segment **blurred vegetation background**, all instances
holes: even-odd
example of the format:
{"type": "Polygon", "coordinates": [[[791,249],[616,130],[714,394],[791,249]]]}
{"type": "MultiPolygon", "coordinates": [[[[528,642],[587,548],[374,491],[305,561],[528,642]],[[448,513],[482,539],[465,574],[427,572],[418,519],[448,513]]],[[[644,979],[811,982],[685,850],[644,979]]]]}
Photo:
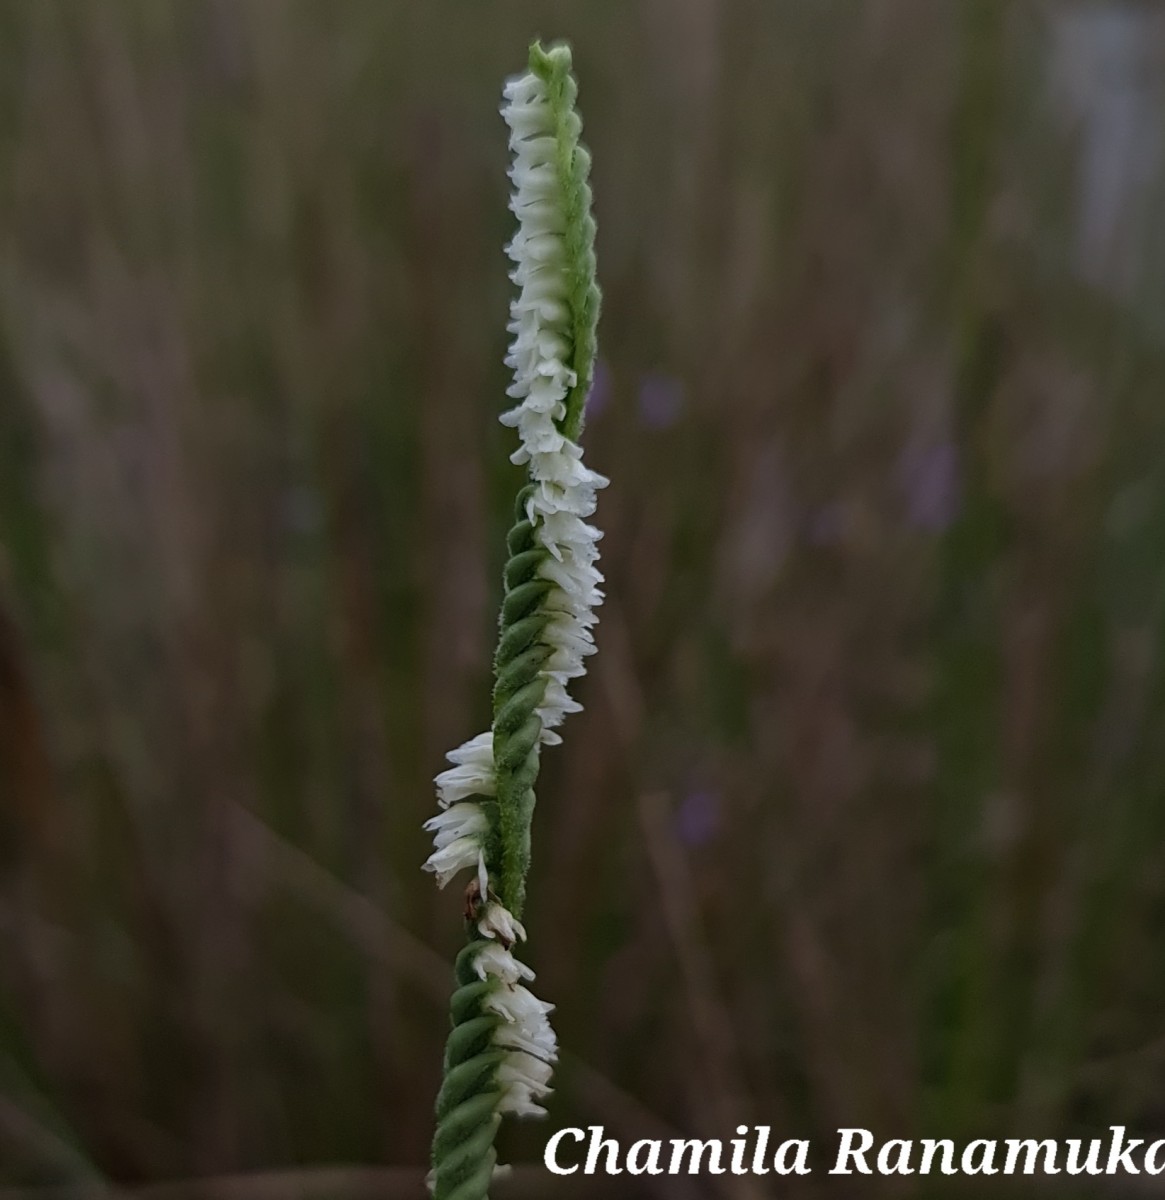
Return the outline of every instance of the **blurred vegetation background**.
{"type": "MultiPolygon", "coordinates": [[[[611,1136],[720,1135],[755,1122],[832,1147],[839,1124],[896,1136],[1102,1136],[1113,1123],[1162,1135],[1165,1102],[1165,9],[1145,3],[976,0],[426,0],[0,0],[0,1179],[5,1197],[420,1196],[462,903],[419,872],[443,752],[486,725],[503,537],[518,476],[504,429],[507,197],[500,87],[534,34],[572,39],[593,158],[604,310],[588,459],[613,480],[600,503],[608,593],[582,713],[544,763],[529,910],[530,952],[566,1051],[550,1122],[504,1133],[503,1156],[533,1165],[553,1127],[603,1123],[611,1136]]],[[[499,1195],[770,1197],[771,1179],[554,1180],[527,1165],[499,1195]]],[[[955,1195],[957,1180],[869,1181],[870,1194],[955,1195]]],[[[846,1197],[820,1167],[779,1194],[846,1197]]],[[[1089,1194],[1064,1176],[1013,1194],[1089,1194]]]]}

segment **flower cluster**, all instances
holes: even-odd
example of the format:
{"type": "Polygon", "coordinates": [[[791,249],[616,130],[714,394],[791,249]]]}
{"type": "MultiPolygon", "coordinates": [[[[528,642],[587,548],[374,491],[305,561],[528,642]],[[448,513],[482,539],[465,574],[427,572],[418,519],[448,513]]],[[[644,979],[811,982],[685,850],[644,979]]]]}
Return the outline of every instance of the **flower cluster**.
{"type": "Polygon", "coordinates": [[[493,796],[496,791],[492,732],[485,732],[447,754],[447,759],[454,765],[435,778],[441,812],[424,823],[424,829],[434,834],[434,851],[423,868],[436,874],[438,886],[442,888],[464,869],[476,869],[481,893],[486,896],[488,885],[484,848],[490,822],[481,804],[468,798],[474,796],[493,796]]]}
{"type": "Polygon", "coordinates": [[[534,979],[534,972],[515,958],[509,949],[500,945],[488,945],[477,954],[474,965],[480,979],[492,986],[482,1003],[484,1009],[501,1019],[493,1034],[493,1044],[507,1052],[497,1068],[496,1078],[502,1092],[496,1111],[521,1116],[543,1115],[545,1111],[538,1102],[548,1097],[553,1064],[557,1059],[557,1040],[547,1017],[554,1006],[538,999],[523,984],[534,979]]]}
{"type": "Polygon", "coordinates": [[[523,925],[501,904],[492,898],[485,865],[484,844],[490,825],[482,805],[469,796],[493,796],[496,787],[492,751],[492,734],[485,732],[448,754],[452,766],[435,778],[441,811],[424,825],[434,836],[435,850],[424,866],[435,873],[440,888],[463,869],[476,869],[481,902],[476,921],[477,932],[486,942],[473,959],[478,979],[492,986],[481,1007],[500,1019],[492,1038],[495,1046],[507,1052],[498,1065],[496,1077],[501,1093],[496,1111],[520,1115],[538,1115],[545,1112],[537,1102],[548,1096],[552,1065],[557,1059],[556,1038],[547,1018],[553,1006],[537,999],[523,984],[534,979],[533,971],[513,956],[512,945],[527,938],[523,925]]]}
{"type": "MultiPolygon", "coordinates": [[[[561,152],[564,144],[577,152],[578,119],[569,104],[555,103],[548,80],[533,70],[506,83],[502,114],[510,129],[512,200],[519,227],[506,252],[515,264],[510,276],[518,288],[508,328],[514,337],[505,362],[515,373],[507,394],[518,403],[500,417],[503,424],[517,429],[520,443],[511,460],[527,466],[532,484],[525,506],[537,545],[545,552],[536,575],[550,585],[539,607],[548,619],[539,638],[550,652],[539,672],[546,685],[537,709],[545,745],[562,741],[555,728],[582,706],[567,693],[568,682],[585,674],[585,658],[594,652],[595,608],[602,602],[601,575],[596,566],[600,531],[586,522],[596,508],[596,491],[609,481],[583,464],[581,447],[565,433],[569,398],[580,382],[575,367],[578,263],[573,262],[569,238],[572,180],[562,169],[561,152]]],[[[435,835],[435,851],[426,864],[442,886],[463,869],[477,869],[483,897],[489,889],[484,850],[490,824],[481,806],[468,797],[496,795],[492,732],[482,733],[447,756],[454,766],[436,778],[442,811],[424,826],[435,835]]]]}
{"type": "Polygon", "coordinates": [[[546,51],[534,44],[528,73],[506,84],[502,114],[510,130],[512,198],[518,229],[507,249],[517,290],[510,313],[511,408],[500,418],[520,439],[512,461],[527,468],[529,484],[521,493],[519,517],[510,534],[496,672],[494,727],[448,754],[450,767],[435,778],[441,811],[424,825],[434,838],[434,850],[425,865],[442,887],[464,870],[477,873],[466,894],[469,943],[458,958],[444,1081],[437,1105],[433,1184],[437,1200],[483,1200],[497,1160],[492,1141],[501,1114],[541,1115],[558,1053],[548,1016],[552,1009],[525,987],[535,976],[512,952],[527,936],[519,920],[529,859],[529,832],[540,746],[559,743],[558,726],[581,706],[567,692],[594,650],[595,610],[602,600],[597,545],[601,533],[586,521],[595,512],[597,491],[608,481],[584,465],[578,440],[586,395],[592,380],[597,309],[587,153],[580,145],[569,50],[564,45],[546,51]]]}
{"type": "Polygon", "coordinates": [[[579,384],[578,372],[569,364],[574,350],[573,275],[567,237],[568,181],[560,170],[559,151],[564,139],[577,138],[577,116],[554,105],[546,80],[532,72],[508,83],[503,116],[511,130],[513,195],[510,203],[520,225],[507,251],[515,266],[510,276],[520,290],[511,305],[510,331],[514,336],[506,361],[515,374],[507,395],[519,402],[500,419],[517,430],[521,441],[511,460],[527,465],[534,487],[526,503],[526,515],[547,555],[538,574],[553,585],[542,605],[552,616],[541,637],[553,651],[543,670],[548,685],[539,708],[545,744],[561,741],[554,729],[581,706],[566,692],[568,681],[585,674],[584,657],[594,652],[594,610],[603,599],[597,567],[599,530],[585,522],[596,508],[595,492],[609,481],[583,465],[581,447],[564,433],[568,396],[579,384]]]}

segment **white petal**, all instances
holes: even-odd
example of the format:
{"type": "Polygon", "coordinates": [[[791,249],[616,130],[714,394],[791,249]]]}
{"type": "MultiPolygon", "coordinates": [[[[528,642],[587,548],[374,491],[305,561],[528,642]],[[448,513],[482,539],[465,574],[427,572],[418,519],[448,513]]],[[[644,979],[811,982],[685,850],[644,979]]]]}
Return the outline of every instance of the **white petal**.
{"type": "Polygon", "coordinates": [[[498,1067],[497,1078],[505,1089],[498,1106],[498,1112],[508,1112],[520,1116],[544,1116],[545,1110],[536,1102],[545,1098],[552,1092],[549,1087],[550,1067],[539,1060],[520,1053],[509,1054],[498,1067]]]}
{"type": "Polygon", "coordinates": [[[438,774],[435,779],[439,802],[443,808],[474,795],[493,796],[496,792],[496,778],[493,757],[493,740],[491,730],[470,740],[449,753],[446,757],[454,766],[438,774]]]}
{"type": "Polygon", "coordinates": [[[484,862],[481,852],[481,843],[477,837],[463,837],[434,852],[424,864],[424,869],[436,873],[439,888],[444,888],[453,877],[464,869],[476,866],[480,871],[484,862]]]}
{"type": "Polygon", "coordinates": [[[479,805],[468,802],[462,802],[445,809],[424,823],[423,828],[427,831],[434,833],[434,846],[439,850],[455,841],[472,837],[480,841],[488,830],[488,821],[484,812],[479,805]]]}
{"type": "Polygon", "coordinates": [[[503,1018],[503,1024],[496,1029],[494,1040],[497,1044],[539,1061],[541,1071],[543,1065],[555,1062],[558,1056],[556,1037],[548,1019],[553,1006],[538,999],[526,988],[520,985],[497,988],[484,1001],[485,1007],[503,1018]]]}
{"type": "Polygon", "coordinates": [[[523,980],[532,981],[535,977],[534,972],[527,966],[516,959],[508,949],[491,943],[478,952],[474,960],[474,970],[483,981],[488,977],[494,977],[506,984],[516,984],[523,980]]]}
{"type": "Polygon", "coordinates": [[[497,939],[507,947],[517,941],[526,939],[526,932],[521,923],[501,904],[491,901],[485,907],[478,924],[478,930],[484,937],[497,939]]]}

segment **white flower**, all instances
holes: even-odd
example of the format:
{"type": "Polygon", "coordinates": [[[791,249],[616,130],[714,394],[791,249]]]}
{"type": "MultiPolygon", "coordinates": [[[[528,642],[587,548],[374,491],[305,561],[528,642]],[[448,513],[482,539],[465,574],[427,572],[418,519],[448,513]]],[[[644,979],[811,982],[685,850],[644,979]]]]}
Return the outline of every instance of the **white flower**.
{"type": "Polygon", "coordinates": [[[505,1083],[518,1083],[544,1095],[549,1093],[548,1085],[552,1075],[551,1065],[532,1055],[521,1053],[516,1053],[509,1056],[506,1061],[499,1065],[498,1076],[499,1081],[505,1083]]]}
{"type": "Polygon", "coordinates": [[[505,1021],[525,1026],[532,1027],[543,1021],[548,1014],[554,1010],[554,1005],[540,1000],[523,985],[515,983],[491,992],[484,1003],[487,1008],[501,1016],[505,1021]]]}
{"type": "Polygon", "coordinates": [[[424,864],[424,869],[436,873],[438,886],[443,889],[450,880],[463,869],[477,867],[480,879],[484,874],[483,840],[488,830],[488,819],[479,805],[463,801],[446,808],[425,822],[423,828],[434,834],[434,852],[424,864]]]}
{"type": "Polygon", "coordinates": [[[483,947],[477,954],[474,960],[474,968],[480,979],[485,980],[489,977],[493,977],[508,985],[516,984],[523,980],[531,981],[536,977],[530,968],[513,957],[509,949],[492,943],[483,947]]]}
{"type": "Polygon", "coordinates": [[[462,802],[445,809],[425,822],[422,828],[434,834],[434,844],[438,851],[459,840],[473,838],[479,839],[488,829],[488,821],[480,806],[470,802],[462,802]]]}
{"type": "Polygon", "coordinates": [[[511,306],[510,332],[514,335],[506,362],[515,372],[508,394],[520,403],[501,417],[503,424],[517,429],[520,443],[512,461],[529,465],[529,475],[537,486],[527,502],[527,517],[535,527],[535,538],[550,554],[538,573],[554,585],[543,606],[557,614],[543,636],[554,651],[543,671],[548,683],[539,711],[545,744],[561,741],[554,729],[581,706],[567,694],[568,682],[585,674],[584,657],[593,652],[594,609],[602,601],[601,575],[595,567],[599,531],[584,521],[596,510],[595,492],[609,481],[583,465],[581,448],[561,432],[568,393],[578,380],[568,363],[572,348],[571,269],[564,234],[567,224],[563,183],[558,174],[559,138],[545,81],[531,72],[506,84],[503,116],[511,130],[513,196],[510,203],[520,225],[507,251],[515,265],[511,277],[520,289],[511,306]]]}
{"type": "Polygon", "coordinates": [[[492,796],[496,794],[496,779],[493,756],[493,739],[492,730],[479,735],[448,753],[446,757],[455,766],[438,774],[435,778],[440,806],[444,808],[472,795],[492,796]]]}
{"type": "Polygon", "coordinates": [[[507,948],[516,941],[526,939],[526,932],[521,923],[501,904],[491,901],[485,905],[484,910],[478,924],[478,930],[486,938],[496,938],[507,948]]]}
{"type": "Polygon", "coordinates": [[[497,1112],[510,1113],[519,1116],[544,1116],[546,1110],[536,1101],[544,1099],[552,1093],[549,1084],[552,1072],[549,1065],[527,1054],[512,1053],[497,1067],[497,1078],[504,1090],[497,1107],[497,1112]]]}
{"type": "Polygon", "coordinates": [[[483,1003],[485,1008],[502,1017],[504,1024],[499,1026],[493,1040],[500,1046],[552,1063],[557,1060],[557,1040],[547,1016],[553,1010],[553,1005],[540,1000],[522,985],[511,985],[490,993],[483,1003]]]}

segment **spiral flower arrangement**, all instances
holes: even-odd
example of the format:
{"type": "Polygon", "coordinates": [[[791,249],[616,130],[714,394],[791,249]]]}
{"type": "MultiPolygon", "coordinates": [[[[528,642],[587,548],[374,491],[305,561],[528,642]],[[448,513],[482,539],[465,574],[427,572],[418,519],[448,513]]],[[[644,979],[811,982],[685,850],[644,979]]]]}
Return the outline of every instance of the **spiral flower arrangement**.
{"type": "Polygon", "coordinates": [[[449,753],[450,768],[436,777],[440,811],[424,827],[434,834],[434,852],[425,864],[442,888],[461,871],[472,872],[466,895],[467,944],[457,957],[443,1082],[437,1101],[431,1187],[436,1200],[484,1200],[496,1168],[495,1136],[503,1115],[541,1115],[558,1051],[547,1005],[525,986],[535,975],[514,953],[526,936],[521,921],[530,856],[530,832],[541,747],[561,742],[557,727],[580,706],[567,692],[591,653],[602,578],[596,566],[599,531],[587,522],[606,479],[584,466],[579,443],[595,360],[598,307],[588,153],[579,143],[581,128],[569,47],[530,48],[528,72],[507,82],[501,112],[510,130],[512,209],[519,227],[507,250],[517,294],[511,304],[510,396],[516,403],[500,420],[517,431],[519,442],[511,461],[527,467],[528,481],[519,493],[508,548],[495,670],[492,728],[449,753]]]}

